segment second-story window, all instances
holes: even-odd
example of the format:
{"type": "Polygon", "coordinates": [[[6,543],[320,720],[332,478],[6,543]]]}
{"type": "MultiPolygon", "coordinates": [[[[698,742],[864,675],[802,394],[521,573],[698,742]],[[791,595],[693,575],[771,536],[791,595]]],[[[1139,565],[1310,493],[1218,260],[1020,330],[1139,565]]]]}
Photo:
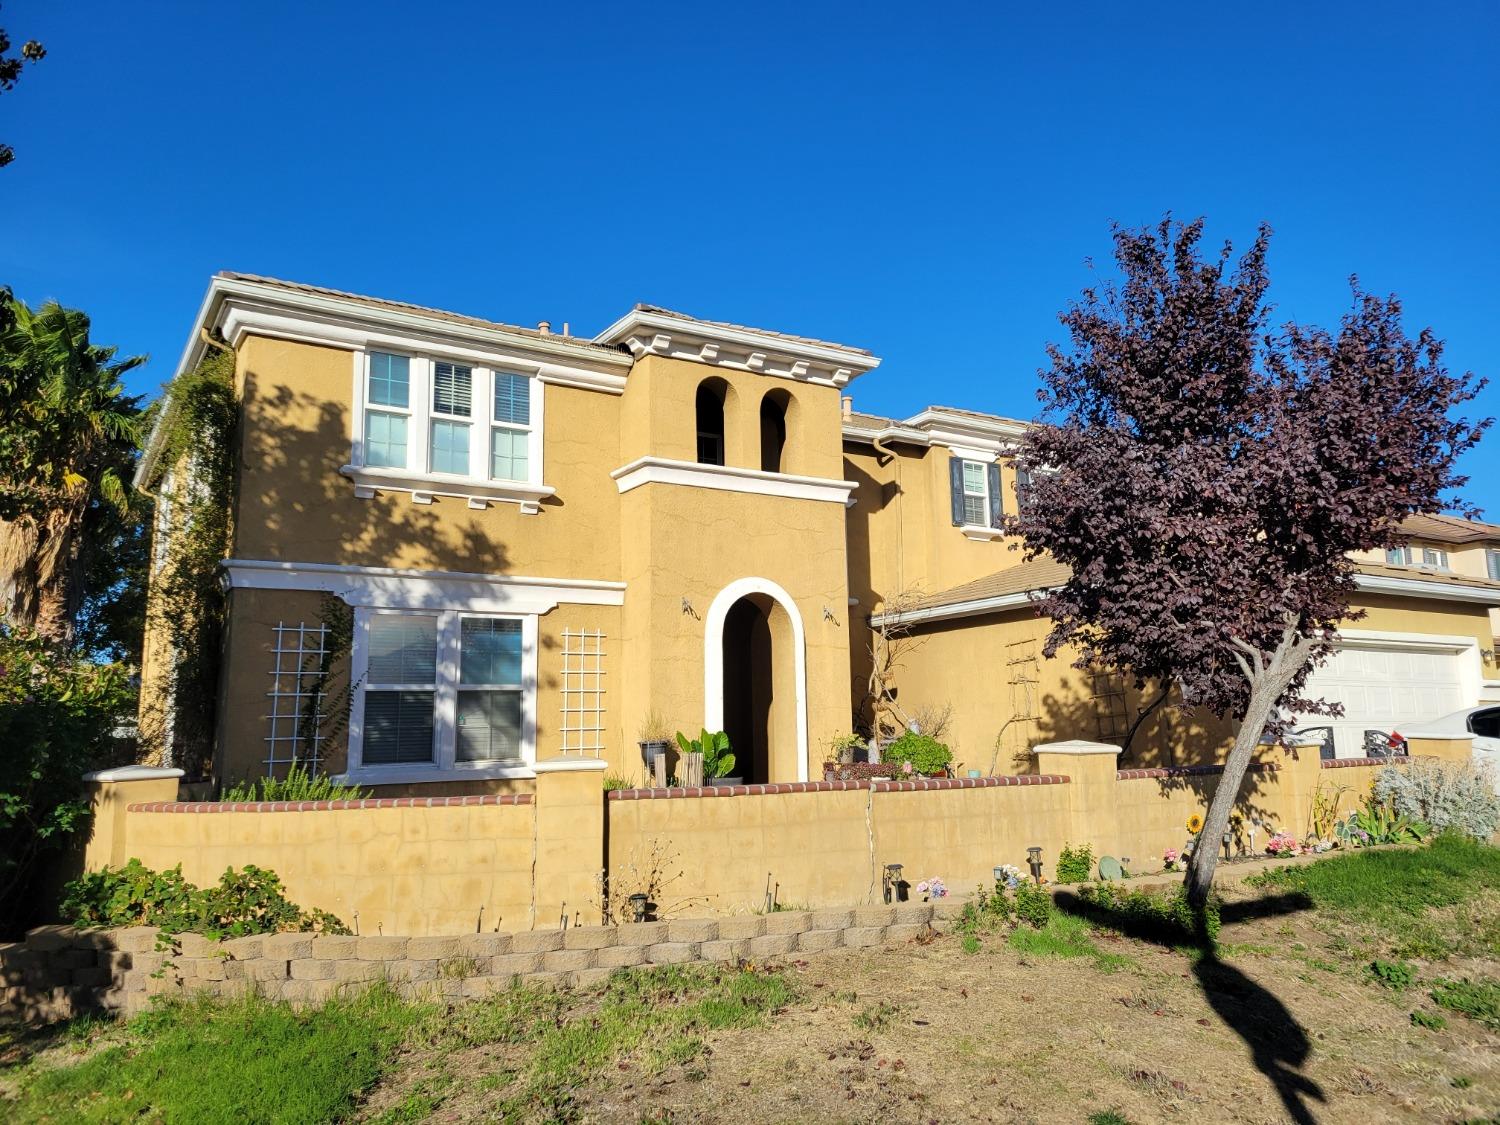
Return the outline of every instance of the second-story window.
{"type": "Polygon", "coordinates": [[[433,368],[430,468],[431,472],[467,475],[470,471],[470,433],[472,410],[472,369],[465,365],[435,361],[433,368]]]}
{"type": "Polygon", "coordinates": [[[950,479],[952,518],[953,525],[971,528],[999,528],[1002,512],[1000,492],[999,466],[994,463],[955,457],[950,458],[950,479]]]}
{"type": "Polygon", "coordinates": [[[1500,581],[1500,550],[1491,549],[1486,551],[1487,568],[1487,572],[1490,579],[1500,581]]]}
{"type": "Polygon", "coordinates": [[[723,392],[715,385],[716,381],[706,380],[697,389],[695,399],[696,433],[696,459],[699,463],[721,466],[725,464],[725,417],[723,392]]]}
{"type": "Polygon", "coordinates": [[[490,453],[491,459],[490,476],[503,480],[528,480],[528,451],[530,439],[530,380],[524,376],[496,371],[494,378],[490,453]]]}
{"type": "Polygon", "coordinates": [[[1426,547],[1416,548],[1409,545],[1387,549],[1386,556],[1388,565],[1399,566],[1415,566],[1446,571],[1449,567],[1448,553],[1442,549],[1426,547]]]}
{"type": "Polygon", "coordinates": [[[402,468],[407,467],[408,432],[410,417],[410,362],[408,357],[374,352],[369,358],[364,426],[365,463],[372,466],[402,468]]]}

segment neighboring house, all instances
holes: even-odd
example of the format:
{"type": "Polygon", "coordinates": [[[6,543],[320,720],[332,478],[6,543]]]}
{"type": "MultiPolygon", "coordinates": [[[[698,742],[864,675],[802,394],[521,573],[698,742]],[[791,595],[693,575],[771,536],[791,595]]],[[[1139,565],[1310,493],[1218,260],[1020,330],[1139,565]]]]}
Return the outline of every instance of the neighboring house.
{"type": "MultiPolygon", "coordinates": [[[[638,306],[591,340],[248,275],[221,274],[212,281],[181,363],[185,371],[203,359],[210,332],[234,347],[240,416],[231,529],[214,773],[221,782],[283,769],[295,757],[389,793],[441,794],[525,787],[536,761],[561,755],[602,756],[626,776],[638,773],[637,733],[652,713],[678,729],[727,729],[748,781],[817,780],[831,745],[866,708],[874,631],[907,631],[914,642],[890,678],[903,714],[953,706],[949,738],[967,768],[1007,770],[1035,742],[1067,737],[1121,738],[1141,704],[1118,678],[1043,660],[1031,594],[1059,580],[1055,564],[1028,562],[997,528],[1017,501],[1013,454],[1023,423],[939,406],[901,422],[854,413],[842,389],[880,361],[863,349],[638,306]]],[[[1348,633],[1341,657],[1394,669],[1437,701],[1474,699],[1493,672],[1488,611],[1500,602],[1500,581],[1369,565],[1360,586],[1369,617],[1348,633]]],[[[1162,709],[1142,729],[1143,760],[1211,757],[1228,731],[1162,709]]],[[[158,466],[155,437],[139,471],[160,492],[158,538],[172,536],[173,491],[191,486],[190,465],[158,466]]],[[[173,662],[206,654],[164,653],[161,629],[148,638],[143,706],[170,709],[173,662]]]]}

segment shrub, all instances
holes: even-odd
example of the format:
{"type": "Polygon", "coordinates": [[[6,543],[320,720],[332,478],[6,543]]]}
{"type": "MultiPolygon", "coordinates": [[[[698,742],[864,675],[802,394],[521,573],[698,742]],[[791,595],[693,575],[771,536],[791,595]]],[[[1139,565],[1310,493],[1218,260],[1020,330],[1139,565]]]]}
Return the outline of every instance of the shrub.
{"type": "Polygon", "coordinates": [[[132,857],[124,866],[88,873],[66,885],[61,906],[62,917],[79,927],[153,925],[165,933],[194,932],[217,938],[290,931],[348,934],[350,930],[336,917],[323,910],[304,910],[286,898],[278,875],[250,864],[241,870],[227,869],[216,886],[201,890],[184,879],[179,865],[165,872],[154,872],[132,857]]]}
{"type": "Polygon", "coordinates": [[[1053,914],[1053,901],[1050,893],[1035,884],[1023,883],[1016,888],[1014,905],[1017,917],[1023,922],[1039,930],[1045,927],[1053,914]]]}
{"type": "Polygon", "coordinates": [[[1057,881],[1065,884],[1086,882],[1091,878],[1094,858],[1092,846],[1088,845],[1081,845],[1076,848],[1069,844],[1065,844],[1061,851],[1056,865],[1057,881]]]}
{"type": "Polygon", "coordinates": [[[698,753],[703,754],[703,776],[705,780],[732,776],[736,763],[736,756],[732,751],[729,736],[723,731],[711,732],[703,728],[699,738],[690,740],[680,730],[676,735],[676,740],[683,754],[698,753]]]}
{"type": "Polygon", "coordinates": [[[1449,830],[1461,832],[1478,840],[1488,840],[1500,825],[1500,798],[1494,791],[1492,778],[1471,763],[1454,763],[1418,758],[1403,766],[1386,766],[1379,773],[1374,784],[1374,795],[1410,820],[1424,822],[1437,832],[1449,830]]]}
{"type": "Polygon", "coordinates": [[[77,660],[33,637],[0,628],[0,779],[0,939],[22,932],[32,921],[43,897],[35,884],[50,858],[60,853],[89,822],[89,808],[81,778],[85,772],[130,760],[129,745],[118,735],[133,710],[133,694],[122,666],[77,660]]]}
{"type": "Polygon", "coordinates": [[[901,766],[910,765],[911,772],[928,776],[939,775],[945,772],[954,759],[948,746],[928,735],[907,731],[888,745],[882,754],[883,761],[901,766]]]}
{"type": "Polygon", "coordinates": [[[975,896],[965,903],[956,928],[967,936],[989,930],[1011,921],[1017,909],[1005,892],[1005,884],[997,883],[992,892],[977,887],[975,896]]]}
{"type": "Polygon", "coordinates": [[[372,790],[344,784],[325,774],[314,774],[305,766],[294,763],[283,778],[269,777],[240,781],[223,792],[221,800],[228,802],[344,800],[368,799],[373,794],[372,790]]]}

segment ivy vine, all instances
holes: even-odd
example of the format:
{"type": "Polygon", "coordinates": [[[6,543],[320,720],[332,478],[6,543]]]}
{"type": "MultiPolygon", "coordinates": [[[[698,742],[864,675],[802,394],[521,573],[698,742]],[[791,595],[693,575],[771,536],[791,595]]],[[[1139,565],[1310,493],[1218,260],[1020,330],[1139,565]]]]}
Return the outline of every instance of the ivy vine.
{"type": "Polygon", "coordinates": [[[157,747],[161,760],[184,768],[190,777],[208,775],[211,761],[226,601],[219,568],[229,549],[237,403],[234,390],[235,354],[219,344],[193,369],[178,376],[166,388],[161,401],[165,404],[156,422],[159,451],[152,474],[144,483],[170,508],[161,528],[147,619],[170,653],[169,680],[159,698],[149,700],[143,718],[163,733],[168,712],[171,717],[171,744],[157,747]]]}

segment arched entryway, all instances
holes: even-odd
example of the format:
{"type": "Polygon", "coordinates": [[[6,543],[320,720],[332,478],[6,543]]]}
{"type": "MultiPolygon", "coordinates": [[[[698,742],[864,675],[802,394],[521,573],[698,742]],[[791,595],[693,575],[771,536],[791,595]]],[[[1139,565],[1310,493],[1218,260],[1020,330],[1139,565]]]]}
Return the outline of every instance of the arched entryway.
{"type": "Polygon", "coordinates": [[[727,731],[737,757],[736,772],[748,782],[807,780],[806,680],[803,623],[794,602],[781,587],[765,579],[748,578],[729,585],[714,600],[707,615],[705,635],[705,727],[727,731]]]}

